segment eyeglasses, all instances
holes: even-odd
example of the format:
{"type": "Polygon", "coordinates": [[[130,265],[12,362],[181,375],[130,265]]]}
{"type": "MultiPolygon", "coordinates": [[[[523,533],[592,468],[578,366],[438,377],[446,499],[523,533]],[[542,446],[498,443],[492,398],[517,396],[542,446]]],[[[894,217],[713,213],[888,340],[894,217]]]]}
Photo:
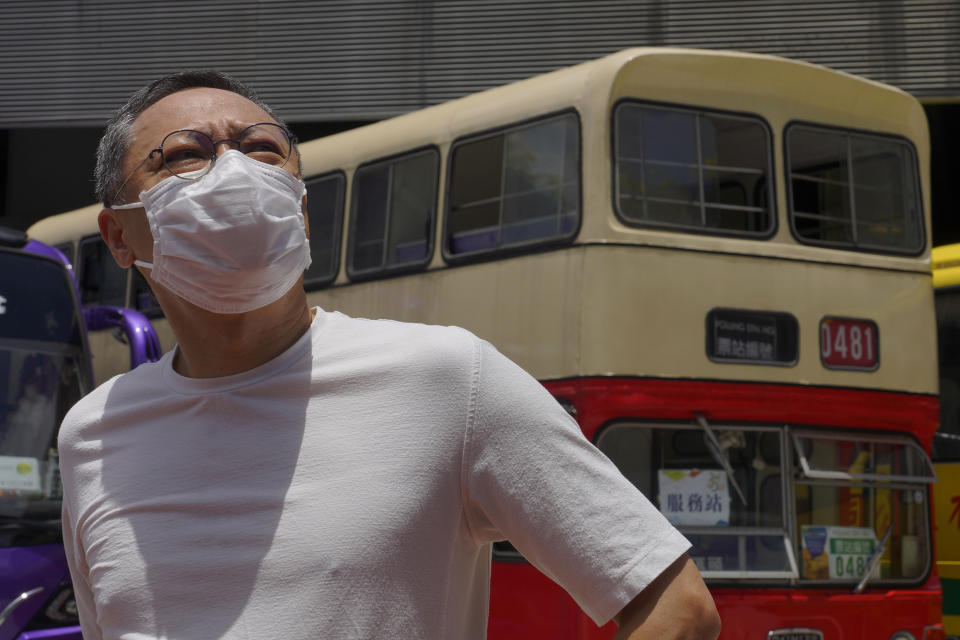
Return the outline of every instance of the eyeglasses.
{"type": "Polygon", "coordinates": [[[210,171],[216,160],[218,146],[223,143],[230,143],[247,156],[264,163],[279,167],[284,166],[291,155],[296,141],[296,137],[279,124],[263,122],[250,125],[243,129],[236,138],[213,139],[204,132],[189,129],[177,130],[166,135],[159,146],[151,150],[148,154],[127,177],[117,190],[110,204],[115,203],[123,189],[136,172],[159,152],[164,168],[172,175],[185,180],[198,180],[210,171]]]}

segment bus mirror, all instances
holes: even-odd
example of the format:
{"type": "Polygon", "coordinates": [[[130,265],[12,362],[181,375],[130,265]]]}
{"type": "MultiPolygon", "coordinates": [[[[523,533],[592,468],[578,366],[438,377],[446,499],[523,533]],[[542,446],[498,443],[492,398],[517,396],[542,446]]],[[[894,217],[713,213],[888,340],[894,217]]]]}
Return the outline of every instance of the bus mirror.
{"type": "Polygon", "coordinates": [[[130,370],[145,362],[153,362],[159,360],[162,354],[158,337],[148,318],[140,312],[127,308],[108,306],[97,306],[84,309],[84,317],[88,331],[93,331],[114,328],[119,328],[126,337],[130,350],[130,370]]]}

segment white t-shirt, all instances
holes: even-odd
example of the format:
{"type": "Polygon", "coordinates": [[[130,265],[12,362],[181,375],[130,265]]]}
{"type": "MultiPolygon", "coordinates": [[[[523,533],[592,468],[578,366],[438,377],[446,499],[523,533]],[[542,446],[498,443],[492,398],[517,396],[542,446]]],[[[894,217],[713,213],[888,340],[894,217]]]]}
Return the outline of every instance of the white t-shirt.
{"type": "Polygon", "coordinates": [[[491,541],[509,539],[529,560],[565,588],[599,625],[606,622],[689,547],[688,543],[585,437],[576,424],[539,383],[489,345],[462,329],[356,319],[319,310],[308,332],[286,352],[254,370],[218,379],[186,379],[172,369],[172,354],[107,382],[79,402],[65,418],[59,438],[64,492],[64,538],[85,639],[319,638],[486,638],[491,541]]]}

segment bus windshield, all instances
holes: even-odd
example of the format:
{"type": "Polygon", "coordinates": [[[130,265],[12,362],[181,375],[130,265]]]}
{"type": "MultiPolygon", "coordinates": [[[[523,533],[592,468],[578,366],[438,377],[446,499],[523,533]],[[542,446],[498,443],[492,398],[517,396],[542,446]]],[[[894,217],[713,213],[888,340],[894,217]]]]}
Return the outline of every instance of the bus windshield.
{"type": "Polygon", "coordinates": [[[769,426],[711,425],[712,439],[694,425],[664,425],[622,422],[613,424],[602,431],[596,443],[691,541],[691,555],[707,580],[789,580],[793,582],[854,585],[866,578],[872,583],[917,583],[927,573],[930,557],[925,485],[935,479],[928,457],[909,436],[769,426]],[[712,454],[710,442],[716,442],[717,456],[712,454]]]}
{"type": "Polygon", "coordinates": [[[59,424],[66,412],[93,384],[83,356],[85,349],[83,325],[73,284],[63,266],[50,259],[27,253],[0,250],[0,548],[49,543],[59,540],[59,521],[62,495],[57,464],[56,437],[59,424]]]}

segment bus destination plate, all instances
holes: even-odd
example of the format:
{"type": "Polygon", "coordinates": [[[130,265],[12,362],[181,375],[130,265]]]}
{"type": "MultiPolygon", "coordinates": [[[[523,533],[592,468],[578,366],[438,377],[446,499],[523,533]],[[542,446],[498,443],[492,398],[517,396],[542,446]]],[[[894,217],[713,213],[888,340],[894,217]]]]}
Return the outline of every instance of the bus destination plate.
{"type": "Polygon", "coordinates": [[[790,366],[797,362],[798,356],[798,323],[791,314],[782,312],[723,308],[713,308],[706,316],[706,345],[707,355],[713,362],[722,363],[790,366]]]}

